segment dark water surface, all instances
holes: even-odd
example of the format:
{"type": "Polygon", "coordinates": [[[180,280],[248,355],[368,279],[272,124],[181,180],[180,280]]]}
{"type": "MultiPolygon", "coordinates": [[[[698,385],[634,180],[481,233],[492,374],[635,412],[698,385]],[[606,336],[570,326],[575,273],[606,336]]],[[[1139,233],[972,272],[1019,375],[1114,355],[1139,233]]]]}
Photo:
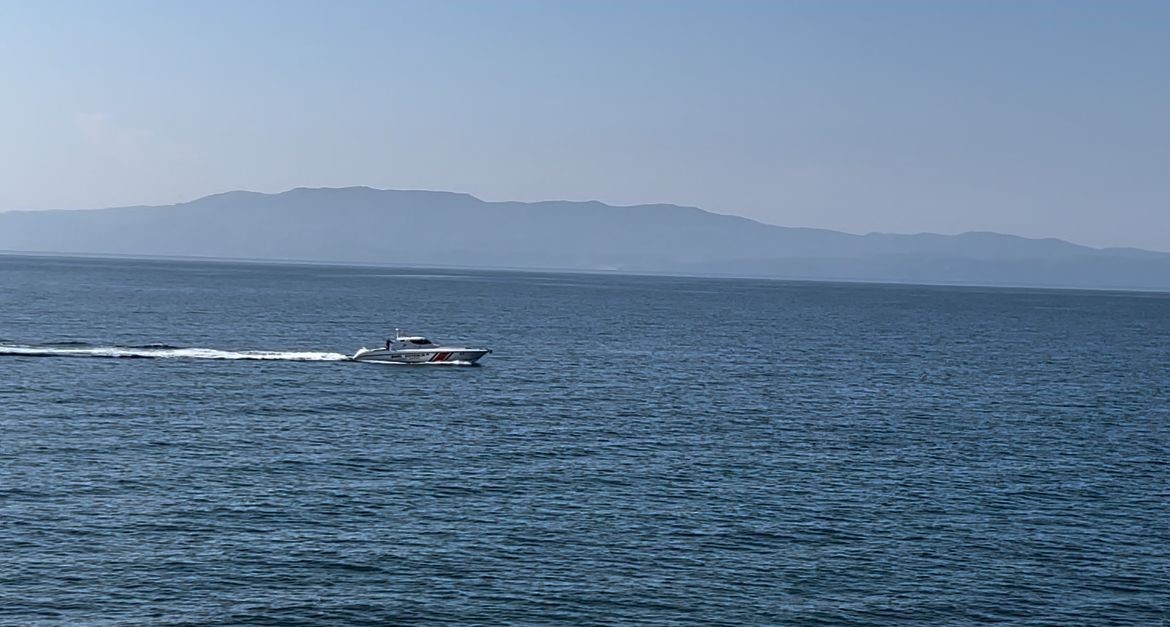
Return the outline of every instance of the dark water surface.
{"type": "Polygon", "coordinates": [[[958,288],[839,285],[734,280],[45,258],[0,256],[0,623],[290,624],[866,624],[885,623],[1164,624],[1170,604],[1170,299],[1164,295],[958,288]],[[336,360],[380,340],[394,327],[496,349],[479,367],[380,366],[336,360]]]}

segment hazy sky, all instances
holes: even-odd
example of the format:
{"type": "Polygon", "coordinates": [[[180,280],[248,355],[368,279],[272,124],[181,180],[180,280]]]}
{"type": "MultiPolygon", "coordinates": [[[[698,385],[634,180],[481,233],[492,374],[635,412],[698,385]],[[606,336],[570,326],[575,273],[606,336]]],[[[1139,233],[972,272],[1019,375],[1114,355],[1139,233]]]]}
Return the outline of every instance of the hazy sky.
{"type": "Polygon", "coordinates": [[[292,187],[360,185],[466,191],[488,200],[596,199],[615,204],[673,201],[783,225],[894,232],[994,230],[1032,236],[1056,236],[1094,245],[1131,245],[1170,250],[1170,1],[776,1],[274,2],[8,2],[0,2],[0,210],[172,203],[231,189],[279,191],[292,187]]]}

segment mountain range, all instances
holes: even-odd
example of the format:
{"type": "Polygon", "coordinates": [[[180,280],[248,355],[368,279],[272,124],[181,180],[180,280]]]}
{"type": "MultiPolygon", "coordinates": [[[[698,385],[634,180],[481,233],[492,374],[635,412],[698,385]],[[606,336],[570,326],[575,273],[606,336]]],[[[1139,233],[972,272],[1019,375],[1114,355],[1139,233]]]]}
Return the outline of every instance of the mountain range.
{"type": "Polygon", "coordinates": [[[676,205],[611,206],[598,202],[486,202],[465,193],[344,188],[299,188],[276,194],[234,191],[169,206],[142,206],[87,210],[0,212],[0,250],[19,252],[168,256],[379,264],[748,276],[791,279],[1157,290],[1170,290],[1170,254],[1127,248],[1093,248],[1055,239],[1035,239],[985,232],[944,235],[851,234],[821,229],[783,227],[676,205]]]}

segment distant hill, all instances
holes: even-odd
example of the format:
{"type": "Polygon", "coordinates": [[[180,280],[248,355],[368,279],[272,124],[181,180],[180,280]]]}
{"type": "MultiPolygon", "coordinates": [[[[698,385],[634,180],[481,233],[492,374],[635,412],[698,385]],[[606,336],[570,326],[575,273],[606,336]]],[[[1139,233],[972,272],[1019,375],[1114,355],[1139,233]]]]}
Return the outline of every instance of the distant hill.
{"type": "Polygon", "coordinates": [[[0,213],[0,251],[175,256],[538,269],[603,270],[656,273],[715,274],[800,279],[1170,290],[1170,254],[1130,249],[1097,249],[1054,239],[1031,239],[993,233],[892,235],[886,234],[853,235],[829,230],[781,227],[677,205],[610,206],[597,202],[485,202],[467,194],[354,188],[295,189],[277,194],[229,192],[170,206],[0,213]]]}

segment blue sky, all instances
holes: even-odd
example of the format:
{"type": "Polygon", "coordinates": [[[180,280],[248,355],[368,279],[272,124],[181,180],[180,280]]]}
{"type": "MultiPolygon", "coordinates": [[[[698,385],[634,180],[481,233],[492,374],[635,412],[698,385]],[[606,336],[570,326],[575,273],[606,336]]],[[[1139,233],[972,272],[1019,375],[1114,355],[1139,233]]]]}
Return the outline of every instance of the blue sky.
{"type": "Polygon", "coordinates": [[[1093,245],[1133,245],[1170,251],[1170,2],[983,1],[531,1],[513,2],[0,2],[0,210],[173,203],[231,189],[278,191],[298,186],[361,185],[465,191],[489,200],[596,199],[615,204],[671,201],[783,225],[894,232],[993,230],[1031,236],[1055,236],[1093,245]]]}

